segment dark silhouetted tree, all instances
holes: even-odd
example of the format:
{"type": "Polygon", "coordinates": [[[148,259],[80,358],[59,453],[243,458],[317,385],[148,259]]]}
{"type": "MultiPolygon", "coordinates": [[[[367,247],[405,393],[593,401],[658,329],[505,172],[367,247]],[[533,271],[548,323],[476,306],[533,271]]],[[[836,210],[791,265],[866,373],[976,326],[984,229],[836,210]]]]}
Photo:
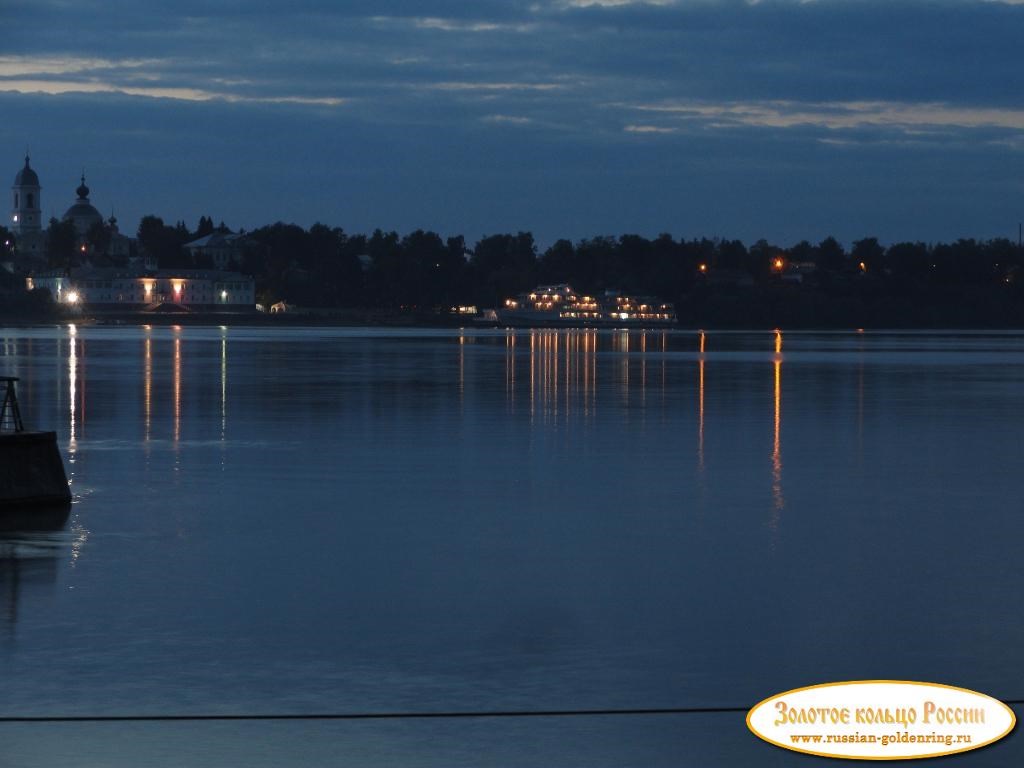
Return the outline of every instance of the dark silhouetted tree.
{"type": "Polygon", "coordinates": [[[536,246],[532,234],[528,232],[520,232],[515,235],[491,235],[479,240],[473,250],[472,267],[475,301],[486,306],[495,306],[508,297],[529,289],[534,284],[537,274],[536,246]]]}
{"type": "Polygon", "coordinates": [[[844,271],[846,264],[846,255],[842,247],[834,237],[829,236],[820,243],[815,250],[815,261],[819,270],[828,273],[838,273],[844,271]]]}
{"type": "Polygon", "coordinates": [[[201,216],[194,234],[194,239],[198,239],[214,233],[215,229],[211,218],[205,216],[201,216]]]}
{"type": "Polygon", "coordinates": [[[102,222],[93,222],[85,236],[86,242],[93,253],[99,255],[106,255],[111,241],[111,233],[107,225],[102,222]]]}
{"type": "Polygon", "coordinates": [[[191,266],[188,260],[182,253],[182,246],[190,239],[190,234],[183,222],[179,222],[173,227],[167,226],[160,217],[149,215],[141,218],[137,234],[138,242],[145,253],[156,258],[159,268],[178,268],[191,266]]]}
{"type": "Polygon", "coordinates": [[[863,271],[867,274],[876,275],[884,266],[885,250],[874,236],[854,241],[851,251],[851,259],[855,268],[860,269],[860,264],[864,265],[863,271]]]}
{"type": "Polygon", "coordinates": [[[78,244],[78,237],[73,223],[69,220],[59,220],[51,217],[46,235],[48,265],[53,268],[70,268],[73,264],[76,257],[76,248],[78,244]]]}

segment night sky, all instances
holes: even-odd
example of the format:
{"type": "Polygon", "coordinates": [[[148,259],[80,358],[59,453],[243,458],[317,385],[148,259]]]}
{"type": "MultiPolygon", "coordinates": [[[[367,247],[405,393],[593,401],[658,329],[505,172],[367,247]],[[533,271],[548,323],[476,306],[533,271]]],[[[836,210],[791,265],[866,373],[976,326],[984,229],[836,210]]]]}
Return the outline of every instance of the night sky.
{"type": "Polygon", "coordinates": [[[95,205],[106,215],[116,211],[123,231],[133,233],[142,214],[195,225],[201,214],[247,230],[279,219],[307,226],[319,221],[354,232],[424,228],[473,240],[484,234],[531,230],[544,246],[559,238],[629,233],[766,239],[782,245],[834,235],[845,243],[870,234],[885,241],[1015,237],[1024,211],[1024,4],[970,0],[820,0],[813,2],[571,0],[235,1],[0,0],[0,172],[13,181],[27,146],[41,179],[44,218],[64,213],[84,168],[95,205]]]}

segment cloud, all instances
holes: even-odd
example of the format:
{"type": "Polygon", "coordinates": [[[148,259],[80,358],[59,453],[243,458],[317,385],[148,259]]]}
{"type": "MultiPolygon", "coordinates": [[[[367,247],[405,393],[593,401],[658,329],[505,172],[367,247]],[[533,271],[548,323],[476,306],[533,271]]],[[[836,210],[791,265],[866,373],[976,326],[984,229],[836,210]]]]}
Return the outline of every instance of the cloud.
{"type": "Polygon", "coordinates": [[[144,68],[158,68],[163,63],[158,59],[127,59],[117,60],[77,56],[56,57],[52,56],[22,56],[0,56],[0,78],[22,78],[37,75],[62,75],[97,72],[112,70],[132,70],[144,68]]]}
{"type": "Polygon", "coordinates": [[[823,103],[784,101],[716,104],[698,103],[674,103],[635,105],[629,108],[643,112],[667,114],[684,120],[695,119],[710,121],[719,126],[739,125],[778,128],[789,128],[799,126],[815,126],[833,130],[870,127],[899,128],[911,133],[917,127],[940,127],[973,128],[991,127],[1024,130],[1024,109],[974,107],[935,103],[863,102],[827,102],[823,103]]]}
{"type": "MultiPolygon", "coordinates": [[[[588,220],[670,222],[684,202],[727,229],[710,202],[751,178],[791,179],[841,173],[853,187],[872,170],[889,181],[898,168],[919,195],[936,196],[935,169],[954,161],[996,172],[1021,145],[1024,80],[1024,8],[1020,4],[966,0],[771,0],[688,0],[653,2],[602,0],[296,0],[284,14],[278,2],[183,0],[171,5],[150,0],[7,0],[0,16],[12,28],[0,60],[0,89],[6,123],[0,132],[13,147],[25,146],[24,125],[39,125],[45,112],[56,126],[89,125],[88,131],[54,132],[44,143],[53,153],[92,140],[98,153],[113,151],[89,131],[121,136],[130,128],[135,162],[177,184],[164,145],[217,161],[195,173],[232,173],[223,155],[248,166],[247,186],[261,183],[282,193],[261,203],[269,210],[281,197],[309,203],[285,212],[296,217],[317,204],[289,163],[279,167],[267,160],[283,142],[318,149],[311,166],[351,170],[350,183],[369,190],[367,201],[331,197],[339,211],[359,210],[363,222],[395,210],[395,220],[431,227],[428,176],[477,192],[478,197],[449,200],[453,207],[498,232],[502,210],[528,228],[575,196],[580,204],[562,220],[582,234],[588,220]],[[542,184],[560,193],[529,210],[510,198],[492,211],[474,175],[506,175],[523,196],[542,184]],[[393,199],[373,191],[380,178],[409,193],[393,199]],[[190,117],[168,138],[165,124],[176,109],[190,117]],[[632,197],[623,191],[638,186],[665,201],[643,207],[644,190],[632,197]],[[79,118],[95,109],[112,119],[98,124],[79,118]],[[673,185],[684,176],[704,197],[673,185]]],[[[808,217],[830,215],[793,183],[808,217]]],[[[1020,182],[1005,180],[999,201],[1021,199],[1020,182]]],[[[346,185],[326,177],[319,190],[329,197],[346,185]]],[[[865,186],[865,198],[879,199],[879,190],[865,186]]],[[[208,197],[222,206],[229,192],[208,197]]]]}
{"type": "Polygon", "coordinates": [[[374,23],[384,26],[398,26],[409,27],[420,30],[430,30],[455,33],[491,33],[504,32],[527,33],[534,31],[536,25],[528,23],[511,23],[494,21],[432,17],[399,17],[378,16],[370,18],[374,23]]]}
{"type": "Polygon", "coordinates": [[[401,111],[394,91],[408,85],[435,91],[498,90],[487,83],[559,83],[548,90],[563,90],[560,78],[574,78],[573,92],[594,106],[626,97],[659,100],[681,98],[711,101],[902,101],[1013,106],[1024,88],[1019,37],[1024,11],[1020,6],[964,0],[886,2],[882,0],[748,3],[742,0],[666,2],[613,0],[558,2],[424,0],[420,2],[300,2],[283,15],[271,3],[180,3],[176,11],[142,0],[135,13],[113,16],[124,3],[59,5],[65,24],[51,23],[58,6],[48,2],[15,4],[15,14],[33,34],[12,36],[0,65],[0,75],[19,80],[95,78],[115,86],[139,87],[142,79],[185,93],[227,93],[239,98],[285,97],[311,100],[357,98],[369,106],[367,116],[401,111]]]}
{"type": "Polygon", "coordinates": [[[500,114],[492,114],[481,117],[481,121],[491,123],[517,125],[526,125],[532,123],[532,119],[526,117],[500,114]]]}
{"type": "Polygon", "coordinates": [[[338,106],[346,101],[336,97],[313,97],[284,93],[247,93],[239,89],[251,88],[256,83],[249,78],[211,77],[193,85],[175,83],[175,76],[166,74],[180,66],[172,59],[108,59],[72,56],[62,57],[21,55],[0,57],[0,89],[14,92],[55,94],[74,93],[120,93],[137,96],[195,101],[206,101],[215,99],[261,103],[290,103],[338,106]]]}
{"type": "Polygon", "coordinates": [[[668,134],[675,133],[678,129],[671,127],[648,125],[639,125],[632,124],[624,126],[624,130],[631,133],[650,134],[668,134]]]}
{"type": "Polygon", "coordinates": [[[566,7],[582,8],[595,7],[605,7],[610,8],[628,6],[669,6],[678,4],[678,0],[562,0],[555,5],[566,7]]]}
{"type": "Polygon", "coordinates": [[[461,82],[444,82],[432,83],[424,87],[436,90],[445,91],[551,91],[564,89],[567,85],[559,83],[509,82],[484,82],[465,81],[461,82]]]}
{"type": "Polygon", "coordinates": [[[0,82],[0,91],[30,94],[60,95],[65,94],[119,94],[149,98],[201,102],[218,100],[233,103],[272,104],[285,104],[338,107],[347,103],[345,99],[327,97],[315,98],[296,96],[242,96],[225,92],[213,92],[187,88],[161,87],[136,87],[116,86],[105,83],[84,83],[78,82],[14,80],[0,82]]]}

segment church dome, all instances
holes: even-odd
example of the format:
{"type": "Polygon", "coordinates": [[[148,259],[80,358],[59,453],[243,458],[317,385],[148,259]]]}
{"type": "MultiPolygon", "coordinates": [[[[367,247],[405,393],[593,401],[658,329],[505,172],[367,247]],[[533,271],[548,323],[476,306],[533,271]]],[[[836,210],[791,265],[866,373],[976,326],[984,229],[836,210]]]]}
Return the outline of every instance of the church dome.
{"type": "Polygon", "coordinates": [[[67,209],[63,217],[65,219],[73,219],[86,218],[102,223],[103,219],[101,213],[87,201],[80,200],[67,209]]]}
{"type": "Polygon", "coordinates": [[[72,221],[79,235],[84,237],[95,223],[102,225],[103,217],[97,209],[90,204],[88,197],[89,189],[85,184],[84,173],[80,185],[77,189],[78,198],[72,206],[65,213],[62,219],[72,221]]]}
{"type": "Polygon", "coordinates": [[[25,161],[25,165],[17,174],[14,181],[14,186],[40,186],[39,179],[35,171],[29,167],[29,158],[26,154],[25,161]]]}

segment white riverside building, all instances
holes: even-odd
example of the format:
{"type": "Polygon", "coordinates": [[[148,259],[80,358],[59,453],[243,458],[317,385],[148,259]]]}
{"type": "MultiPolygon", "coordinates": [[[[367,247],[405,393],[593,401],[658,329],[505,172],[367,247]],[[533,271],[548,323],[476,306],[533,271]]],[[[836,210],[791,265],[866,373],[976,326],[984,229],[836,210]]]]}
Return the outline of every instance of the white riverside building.
{"type": "Polygon", "coordinates": [[[227,312],[256,311],[254,278],[235,272],[196,269],[140,271],[129,268],[86,268],[54,270],[32,274],[26,281],[29,290],[40,288],[48,289],[56,302],[100,310],[144,311],[157,309],[161,305],[195,311],[227,312]]]}

